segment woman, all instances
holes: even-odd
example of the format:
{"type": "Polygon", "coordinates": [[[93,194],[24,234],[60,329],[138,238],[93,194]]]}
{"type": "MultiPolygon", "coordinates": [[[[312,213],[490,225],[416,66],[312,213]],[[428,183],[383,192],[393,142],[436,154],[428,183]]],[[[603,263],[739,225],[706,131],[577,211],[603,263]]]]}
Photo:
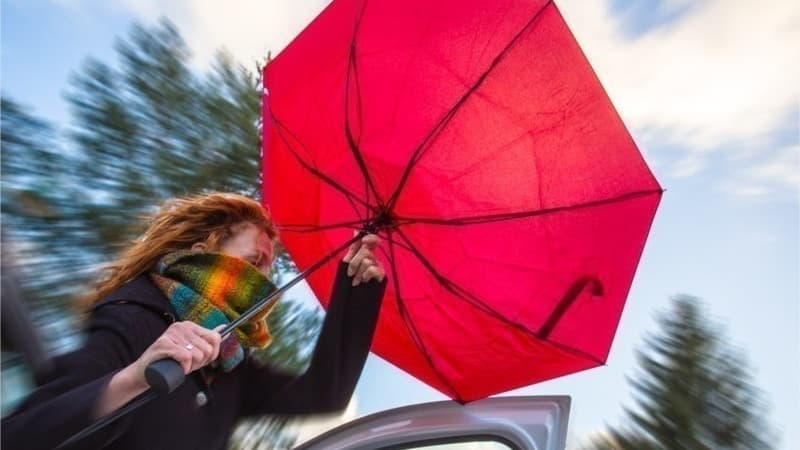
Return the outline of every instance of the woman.
{"type": "Polygon", "coordinates": [[[94,421],[111,413],[147,390],[144,369],[154,361],[170,357],[180,363],[188,379],[169,395],[150,402],[70,448],[161,449],[224,449],[236,421],[245,416],[271,413],[292,414],[331,412],[346,408],[368,354],[385,286],[385,271],[373,254],[379,243],[378,237],[370,234],[353,244],[339,265],[323,327],[308,371],[300,376],[289,376],[258,365],[246,357],[248,347],[264,347],[271,339],[262,313],[222,342],[218,330],[274,288],[267,279],[273,259],[273,243],[277,233],[268,213],[256,202],[240,195],[217,193],[168,201],[154,217],[145,234],[108,267],[108,275],[89,299],[91,305],[85,346],[57,360],[57,376],[40,388],[16,413],[2,422],[2,449],[53,448],[94,421]]]}

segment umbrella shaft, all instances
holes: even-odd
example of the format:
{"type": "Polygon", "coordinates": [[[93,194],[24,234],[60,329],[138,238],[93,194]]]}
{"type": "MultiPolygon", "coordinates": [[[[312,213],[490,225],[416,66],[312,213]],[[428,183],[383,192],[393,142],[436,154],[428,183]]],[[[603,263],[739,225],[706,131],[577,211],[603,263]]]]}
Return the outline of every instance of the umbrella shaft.
{"type": "Polygon", "coordinates": [[[57,450],[68,447],[86,437],[92,434],[123,416],[157,397],[159,395],[153,390],[149,388],[146,392],[135,399],[115,412],[97,421],[80,431],[61,443],[56,449],[57,450]]]}
{"type": "Polygon", "coordinates": [[[222,330],[220,333],[223,339],[229,335],[238,327],[252,318],[266,307],[275,303],[279,296],[321,267],[340,252],[362,238],[366,233],[363,230],[340,247],[331,252],[326,256],[299,274],[297,276],[262,300],[260,300],[222,330]]]}

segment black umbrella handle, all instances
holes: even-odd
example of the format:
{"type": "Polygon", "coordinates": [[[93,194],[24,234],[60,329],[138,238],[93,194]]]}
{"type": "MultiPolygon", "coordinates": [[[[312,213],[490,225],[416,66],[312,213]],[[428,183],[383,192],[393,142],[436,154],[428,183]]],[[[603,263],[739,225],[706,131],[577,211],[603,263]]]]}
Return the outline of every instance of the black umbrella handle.
{"type": "Polygon", "coordinates": [[[185,374],[182,366],[175,359],[167,358],[151,363],[145,370],[145,378],[148,384],[151,388],[159,396],[165,395],[170,393],[183,383],[185,379],[185,374]]]}
{"type": "MultiPolygon", "coordinates": [[[[257,302],[236,319],[220,331],[223,340],[228,337],[234,330],[257,314],[265,308],[274,304],[282,294],[321,267],[340,252],[362,238],[367,232],[362,231],[340,247],[336,249],[307,269],[299,274],[285,285],[274,291],[268,296],[257,302]]],[[[145,378],[150,387],[159,395],[169,394],[184,382],[185,376],[182,366],[173,359],[163,359],[150,364],[145,371],[145,378]]]]}

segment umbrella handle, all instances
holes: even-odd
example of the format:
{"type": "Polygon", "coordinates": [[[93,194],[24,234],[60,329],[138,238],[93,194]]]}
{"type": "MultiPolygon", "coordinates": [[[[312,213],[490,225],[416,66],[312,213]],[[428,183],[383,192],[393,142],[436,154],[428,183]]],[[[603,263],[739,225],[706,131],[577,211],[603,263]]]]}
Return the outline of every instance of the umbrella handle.
{"type": "Polygon", "coordinates": [[[145,378],[148,384],[159,396],[171,393],[175,389],[183,383],[185,379],[185,375],[182,367],[176,360],[167,358],[160,360],[150,364],[145,370],[145,378]]]}

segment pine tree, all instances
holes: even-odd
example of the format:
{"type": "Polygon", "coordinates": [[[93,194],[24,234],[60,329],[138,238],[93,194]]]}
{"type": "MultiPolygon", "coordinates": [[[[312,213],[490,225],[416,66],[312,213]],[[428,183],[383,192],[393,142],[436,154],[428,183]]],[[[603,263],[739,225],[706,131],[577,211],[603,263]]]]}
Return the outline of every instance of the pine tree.
{"type": "MultiPolygon", "coordinates": [[[[90,58],[73,77],[67,97],[71,107],[72,123],[65,134],[41,120],[11,99],[2,98],[2,216],[4,227],[3,250],[14,247],[14,258],[26,298],[67,309],[96,275],[98,266],[111,258],[142,231],[136,224],[166,198],[206,191],[231,191],[257,197],[260,192],[260,67],[252,71],[239,64],[224,52],[217,53],[209,73],[200,76],[190,66],[191,52],[174,26],[165,19],[153,27],[134,26],[127,37],[118,41],[115,47],[120,60],[114,65],[90,58]]],[[[307,365],[321,322],[320,313],[283,300],[270,316],[275,344],[262,353],[261,358],[285,369],[300,371],[307,365]]],[[[263,418],[256,424],[270,433],[258,437],[265,444],[292,442],[292,435],[283,433],[287,418],[263,418]]],[[[277,261],[278,273],[292,272],[294,266],[283,251],[277,261]]]]}
{"type": "MultiPolygon", "coordinates": [[[[168,197],[207,191],[233,191],[256,197],[260,194],[260,67],[253,71],[235,62],[227,53],[219,51],[208,74],[199,77],[189,66],[191,52],[173,25],[165,19],[152,29],[135,25],[128,36],[115,44],[119,59],[116,66],[90,58],[73,77],[67,96],[71,106],[72,123],[65,133],[38,119],[12,100],[2,98],[3,214],[8,240],[20,243],[28,275],[23,284],[34,291],[37,298],[67,305],[96,274],[97,267],[112,257],[142,230],[136,228],[141,218],[168,197]]],[[[293,270],[293,263],[281,251],[277,262],[279,270],[293,270]]]]}
{"type": "Polygon", "coordinates": [[[765,408],[759,391],[754,387],[744,355],[726,345],[723,333],[716,325],[709,323],[698,300],[688,296],[679,296],[674,299],[672,312],[659,317],[660,333],[645,340],[645,349],[637,354],[640,367],[640,375],[630,380],[635,394],[635,408],[625,408],[628,423],[621,429],[609,429],[610,437],[596,437],[591,447],[601,449],[671,449],[690,450],[771,449],[771,434],[764,418],[765,408]]]}

